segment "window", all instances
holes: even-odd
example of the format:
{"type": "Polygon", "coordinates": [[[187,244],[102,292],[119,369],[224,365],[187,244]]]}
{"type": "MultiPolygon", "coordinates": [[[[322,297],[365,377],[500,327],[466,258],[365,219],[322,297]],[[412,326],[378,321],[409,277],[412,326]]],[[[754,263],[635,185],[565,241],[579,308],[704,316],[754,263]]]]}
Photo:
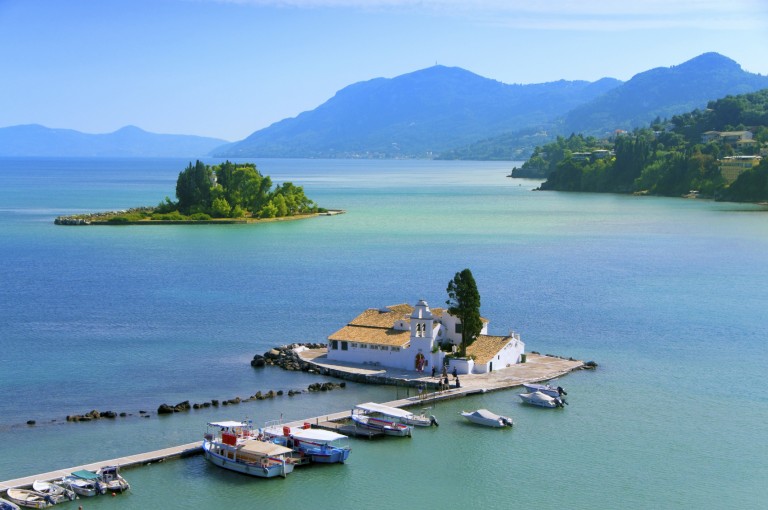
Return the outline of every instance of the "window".
{"type": "Polygon", "coordinates": [[[460,323],[456,323],[455,326],[455,333],[460,334],[462,333],[462,324],[460,323]]]}
{"type": "Polygon", "coordinates": [[[400,348],[398,347],[391,347],[391,350],[394,351],[399,352],[400,350],[400,348]]]}
{"type": "Polygon", "coordinates": [[[332,340],[331,343],[331,349],[334,350],[338,349],[338,341],[336,340],[332,340]]]}
{"type": "Polygon", "coordinates": [[[345,350],[344,351],[348,350],[348,342],[344,341],[342,341],[341,344],[341,350],[345,350]]]}

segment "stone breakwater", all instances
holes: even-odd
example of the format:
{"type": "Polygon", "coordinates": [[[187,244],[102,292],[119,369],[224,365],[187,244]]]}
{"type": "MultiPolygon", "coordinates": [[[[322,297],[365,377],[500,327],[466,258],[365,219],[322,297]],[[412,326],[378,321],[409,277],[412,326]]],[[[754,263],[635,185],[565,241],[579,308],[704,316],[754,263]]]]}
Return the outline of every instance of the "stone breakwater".
{"type": "Polygon", "coordinates": [[[328,348],[326,344],[318,343],[294,343],[292,344],[275,347],[261,355],[255,355],[251,362],[251,366],[258,368],[267,365],[277,366],[286,370],[293,371],[301,371],[315,373],[320,373],[313,364],[302,359],[296,350],[297,348],[316,349],[328,348]]]}

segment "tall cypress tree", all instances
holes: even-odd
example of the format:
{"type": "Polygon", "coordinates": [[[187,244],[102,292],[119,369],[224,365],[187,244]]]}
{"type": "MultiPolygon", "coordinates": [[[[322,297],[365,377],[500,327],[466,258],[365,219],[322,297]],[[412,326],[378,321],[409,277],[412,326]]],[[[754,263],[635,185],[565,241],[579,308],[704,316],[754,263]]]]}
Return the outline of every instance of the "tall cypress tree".
{"type": "Polygon", "coordinates": [[[482,329],[482,320],[480,314],[480,297],[474,277],[468,268],[456,273],[453,279],[448,284],[447,291],[449,298],[446,302],[449,307],[448,312],[461,321],[462,327],[462,338],[459,355],[465,357],[467,347],[472,344],[482,329]]]}

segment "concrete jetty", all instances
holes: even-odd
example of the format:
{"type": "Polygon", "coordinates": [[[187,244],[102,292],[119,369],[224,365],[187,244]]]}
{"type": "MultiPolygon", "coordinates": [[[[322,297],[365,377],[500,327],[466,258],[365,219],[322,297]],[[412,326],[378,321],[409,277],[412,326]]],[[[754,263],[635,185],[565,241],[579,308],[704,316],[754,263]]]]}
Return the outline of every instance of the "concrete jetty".
{"type": "MultiPolygon", "coordinates": [[[[314,368],[322,374],[358,380],[362,377],[379,384],[397,384],[401,381],[414,388],[422,387],[422,391],[406,398],[384,403],[392,407],[409,407],[442,400],[463,397],[469,395],[518,387],[525,383],[539,382],[553,379],[584,367],[583,361],[529,353],[525,362],[484,374],[472,374],[460,375],[461,387],[455,388],[451,376],[451,388],[440,391],[432,391],[438,379],[426,373],[337,362],[326,359],[324,349],[302,351],[301,357],[312,364],[314,368]]],[[[12,488],[29,488],[35,480],[51,481],[58,480],[77,470],[96,470],[103,466],[114,465],[126,468],[140,466],[175,458],[181,458],[202,453],[201,441],[148,452],[131,455],[0,482],[0,492],[12,488]]],[[[300,426],[307,422],[316,427],[329,427],[350,417],[351,409],[339,412],[284,423],[288,426],[300,426]]]]}

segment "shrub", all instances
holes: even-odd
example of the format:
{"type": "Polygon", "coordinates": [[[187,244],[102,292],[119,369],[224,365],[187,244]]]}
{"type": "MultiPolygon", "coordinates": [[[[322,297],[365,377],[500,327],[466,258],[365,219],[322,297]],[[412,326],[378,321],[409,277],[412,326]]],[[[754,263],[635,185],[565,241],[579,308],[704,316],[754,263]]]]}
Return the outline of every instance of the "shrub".
{"type": "Polygon", "coordinates": [[[189,216],[190,221],[191,220],[198,221],[207,221],[211,220],[211,216],[205,213],[199,212],[189,216]]]}

